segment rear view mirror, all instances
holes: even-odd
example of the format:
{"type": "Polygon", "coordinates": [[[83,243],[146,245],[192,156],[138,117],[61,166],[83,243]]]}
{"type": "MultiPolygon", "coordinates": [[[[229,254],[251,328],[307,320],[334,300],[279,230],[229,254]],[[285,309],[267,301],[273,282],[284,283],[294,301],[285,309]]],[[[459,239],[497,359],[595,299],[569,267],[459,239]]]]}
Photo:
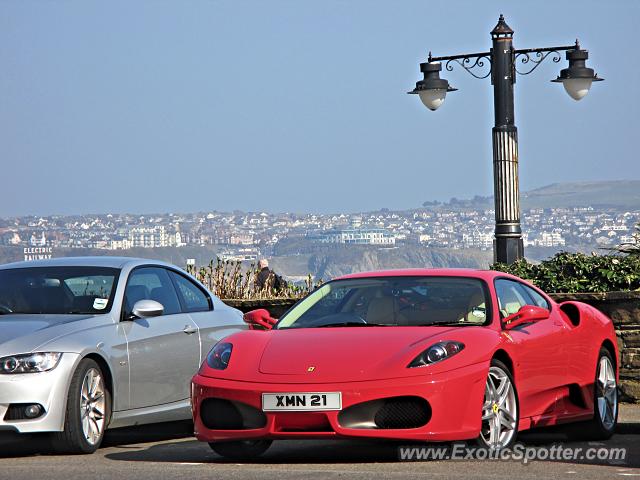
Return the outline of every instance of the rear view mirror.
{"type": "Polygon", "coordinates": [[[277,319],[272,318],[268,310],[264,309],[258,309],[245,313],[243,316],[243,320],[249,325],[251,329],[261,329],[270,330],[277,321],[277,319]]]}
{"type": "Polygon", "coordinates": [[[148,299],[143,299],[145,300],[140,300],[135,303],[132,312],[135,317],[142,318],[148,318],[153,317],[160,316],[164,313],[164,308],[162,304],[156,301],[148,299]]]}
{"type": "Polygon", "coordinates": [[[503,325],[505,329],[509,330],[521,325],[547,319],[550,315],[550,311],[541,307],[529,305],[525,305],[519,309],[516,313],[510,315],[503,319],[503,325]]]}

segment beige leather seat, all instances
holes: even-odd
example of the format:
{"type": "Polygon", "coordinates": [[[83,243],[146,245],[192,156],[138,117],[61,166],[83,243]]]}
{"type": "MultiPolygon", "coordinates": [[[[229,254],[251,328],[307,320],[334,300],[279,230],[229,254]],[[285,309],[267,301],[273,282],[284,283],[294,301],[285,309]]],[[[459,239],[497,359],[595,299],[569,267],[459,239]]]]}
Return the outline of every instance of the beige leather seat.
{"type": "Polygon", "coordinates": [[[368,307],[366,319],[367,323],[371,323],[389,325],[395,325],[393,324],[403,325],[407,324],[406,320],[402,315],[398,313],[397,303],[394,297],[388,296],[382,296],[371,299],[368,307]]]}
{"type": "Polygon", "coordinates": [[[466,315],[460,320],[473,323],[483,323],[486,319],[486,307],[485,302],[486,300],[484,295],[482,292],[478,291],[471,297],[466,315]],[[480,312],[484,312],[484,316],[479,315],[480,312]]]}

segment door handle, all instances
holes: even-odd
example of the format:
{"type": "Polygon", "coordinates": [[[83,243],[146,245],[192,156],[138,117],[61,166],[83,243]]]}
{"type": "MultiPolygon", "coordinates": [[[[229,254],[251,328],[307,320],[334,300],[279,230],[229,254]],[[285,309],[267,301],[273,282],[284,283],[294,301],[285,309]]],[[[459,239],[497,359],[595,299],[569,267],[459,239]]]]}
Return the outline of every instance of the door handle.
{"type": "Polygon", "coordinates": [[[183,332],[189,335],[190,335],[197,332],[197,328],[190,325],[185,325],[183,332]]]}

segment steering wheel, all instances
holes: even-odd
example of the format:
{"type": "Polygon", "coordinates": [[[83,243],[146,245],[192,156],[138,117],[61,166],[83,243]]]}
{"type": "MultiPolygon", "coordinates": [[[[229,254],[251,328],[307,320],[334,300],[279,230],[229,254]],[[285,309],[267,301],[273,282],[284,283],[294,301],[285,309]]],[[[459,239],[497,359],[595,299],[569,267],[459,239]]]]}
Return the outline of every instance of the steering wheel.
{"type": "Polygon", "coordinates": [[[401,312],[405,310],[410,309],[420,311],[424,311],[429,310],[429,300],[414,301],[406,300],[406,302],[397,309],[401,312]]]}
{"type": "Polygon", "coordinates": [[[13,313],[13,310],[8,306],[4,304],[0,303],[0,313],[8,314],[9,313],[13,313]]]}

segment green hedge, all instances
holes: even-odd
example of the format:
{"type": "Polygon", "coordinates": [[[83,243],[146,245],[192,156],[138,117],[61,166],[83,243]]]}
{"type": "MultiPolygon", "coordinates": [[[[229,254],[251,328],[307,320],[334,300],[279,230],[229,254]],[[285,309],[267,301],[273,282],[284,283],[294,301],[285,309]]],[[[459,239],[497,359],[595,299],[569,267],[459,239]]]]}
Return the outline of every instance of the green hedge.
{"type": "Polygon", "coordinates": [[[589,255],[578,253],[561,252],[539,264],[532,264],[523,259],[511,265],[497,263],[491,266],[491,269],[509,273],[530,281],[546,292],[565,293],[618,291],[640,290],[640,255],[589,255]]]}

